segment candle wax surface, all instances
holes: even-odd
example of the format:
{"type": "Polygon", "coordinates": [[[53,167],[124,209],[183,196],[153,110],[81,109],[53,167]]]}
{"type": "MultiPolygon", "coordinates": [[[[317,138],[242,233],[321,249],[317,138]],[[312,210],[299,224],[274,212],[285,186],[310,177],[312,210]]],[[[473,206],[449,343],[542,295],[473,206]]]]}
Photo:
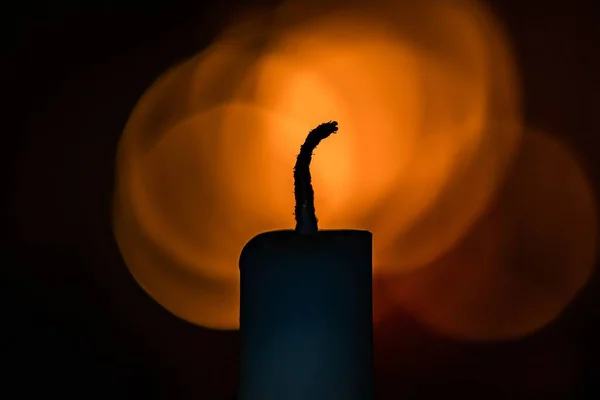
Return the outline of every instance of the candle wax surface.
{"type": "Polygon", "coordinates": [[[369,400],[373,398],[373,330],[372,297],[372,235],[369,231],[347,230],[325,230],[310,234],[301,234],[291,230],[269,232],[257,235],[246,244],[240,256],[241,293],[240,304],[240,327],[241,343],[240,366],[240,400],[329,400],[334,399],[357,400],[369,400]]]}

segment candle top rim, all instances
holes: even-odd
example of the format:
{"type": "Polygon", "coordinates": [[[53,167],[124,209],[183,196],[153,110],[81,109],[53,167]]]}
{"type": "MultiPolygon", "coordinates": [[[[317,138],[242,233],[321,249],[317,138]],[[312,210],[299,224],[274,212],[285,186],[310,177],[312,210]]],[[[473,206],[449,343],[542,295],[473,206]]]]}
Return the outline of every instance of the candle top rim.
{"type": "Polygon", "coordinates": [[[313,251],[325,248],[357,248],[371,248],[373,239],[372,233],[367,230],[354,230],[350,229],[330,230],[320,230],[313,233],[300,233],[295,230],[277,230],[264,232],[257,235],[248,241],[242,250],[240,256],[240,269],[243,260],[249,253],[261,249],[258,251],[298,251],[302,249],[309,251],[313,251]]]}
{"type": "Polygon", "coordinates": [[[317,238],[321,237],[325,238],[340,237],[356,237],[354,238],[367,237],[372,238],[373,234],[369,230],[351,229],[324,229],[309,233],[300,233],[293,229],[283,229],[281,230],[277,230],[262,232],[253,237],[250,241],[252,241],[258,238],[284,238],[308,236],[317,238]]]}

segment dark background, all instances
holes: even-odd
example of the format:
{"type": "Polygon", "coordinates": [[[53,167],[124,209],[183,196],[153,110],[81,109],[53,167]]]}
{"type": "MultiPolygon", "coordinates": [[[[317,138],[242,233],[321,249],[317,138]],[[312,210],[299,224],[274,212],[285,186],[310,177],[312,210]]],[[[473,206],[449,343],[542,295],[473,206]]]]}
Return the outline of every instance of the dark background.
{"type": "MultiPolygon", "coordinates": [[[[86,2],[64,1],[3,4],[0,12],[3,28],[1,61],[2,125],[3,218],[5,250],[1,270],[1,353],[0,398],[21,398],[38,391],[50,396],[177,399],[233,399],[236,391],[238,339],[236,332],[215,332],[187,324],[164,311],[138,287],[125,269],[110,231],[109,214],[117,139],[137,98],[166,67],[202,49],[244,0],[211,2],[171,0],[146,4],[129,1],[86,2]]],[[[382,399],[475,395],[485,398],[597,398],[600,375],[598,336],[598,275],[554,324],[521,341],[491,344],[472,344],[449,341],[428,333],[399,311],[376,330],[377,395],[382,399]]],[[[516,51],[525,97],[525,122],[554,134],[573,147],[586,168],[597,194],[600,187],[598,122],[600,82],[598,7],[591,1],[506,0],[491,4],[507,28],[516,51]]]]}

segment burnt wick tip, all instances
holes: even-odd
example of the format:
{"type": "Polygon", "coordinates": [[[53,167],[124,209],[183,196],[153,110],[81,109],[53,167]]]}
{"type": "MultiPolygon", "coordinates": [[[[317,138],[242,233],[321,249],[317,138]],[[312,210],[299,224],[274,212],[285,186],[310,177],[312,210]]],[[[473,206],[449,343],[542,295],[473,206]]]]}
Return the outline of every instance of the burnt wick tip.
{"type": "Polygon", "coordinates": [[[338,131],[338,121],[330,121],[321,124],[310,131],[304,143],[301,147],[296,162],[294,169],[295,218],[296,222],[296,226],[295,230],[300,233],[316,233],[318,230],[318,221],[315,210],[314,201],[314,193],[311,182],[310,165],[312,158],[313,151],[321,141],[338,131]]]}

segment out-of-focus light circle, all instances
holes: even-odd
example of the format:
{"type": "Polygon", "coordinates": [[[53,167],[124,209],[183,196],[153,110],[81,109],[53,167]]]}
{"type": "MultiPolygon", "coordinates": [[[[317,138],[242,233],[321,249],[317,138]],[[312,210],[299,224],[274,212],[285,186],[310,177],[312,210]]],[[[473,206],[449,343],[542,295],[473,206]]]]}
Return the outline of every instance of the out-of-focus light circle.
{"type": "Polygon", "coordinates": [[[519,100],[510,53],[495,21],[485,9],[472,2],[442,2],[429,0],[337,5],[289,2],[266,19],[237,25],[201,54],[164,74],[139,102],[126,127],[119,147],[114,219],[115,235],[127,266],[149,294],[171,312],[188,321],[212,328],[236,328],[238,323],[238,255],[246,241],[261,231],[293,227],[292,168],[301,143],[311,128],[332,118],[340,122],[340,133],[317,149],[312,168],[317,214],[322,229],[370,229],[374,234],[375,273],[414,270],[440,257],[460,240],[489,203],[519,142],[519,100]]]}
{"type": "Polygon", "coordinates": [[[536,132],[530,132],[525,135],[522,150],[512,173],[495,206],[462,243],[451,252],[428,266],[408,274],[386,277],[383,290],[400,305],[413,312],[416,317],[439,333],[462,339],[486,340],[516,338],[533,332],[549,323],[561,312],[588,280],[594,267],[598,234],[597,215],[592,189],[578,162],[567,148],[552,138],[536,132]]]}

